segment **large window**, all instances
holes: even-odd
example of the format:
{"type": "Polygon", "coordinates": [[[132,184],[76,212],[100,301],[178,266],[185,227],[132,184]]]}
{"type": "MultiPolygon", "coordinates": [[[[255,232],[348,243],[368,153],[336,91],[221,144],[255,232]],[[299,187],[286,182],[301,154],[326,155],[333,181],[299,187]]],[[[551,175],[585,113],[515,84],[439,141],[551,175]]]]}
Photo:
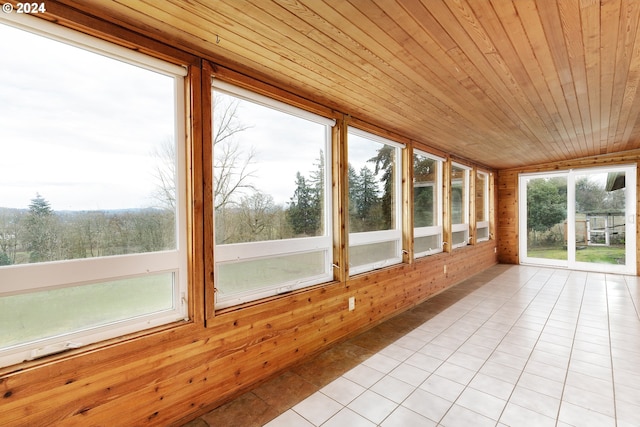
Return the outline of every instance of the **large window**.
{"type": "Polygon", "coordinates": [[[443,209],[442,200],[442,159],[433,156],[418,150],[414,150],[413,158],[414,224],[414,257],[420,257],[442,251],[442,213],[443,209]]]}
{"type": "Polygon", "coordinates": [[[350,273],[355,274],[401,262],[401,153],[402,145],[350,127],[348,132],[349,228],[349,255],[350,273]]]}
{"type": "Polygon", "coordinates": [[[333,121],[218,81],[213,80],[213,143],[215,250],[215,283],[216,307],[221,308],[332,280],[331,191],[331,129],[333,121]]]}
{"type": "Polygon", "coordinates": [[[519,179],[519,255],[520,263],[566,267],[580,270],[637,275],[636,227],[637,209],[636,196],[637,168],[635,164],[625,165],[608,165],[583,169],[559,170],[540,173],[520,174],[519,179]]]}
{"type": "Polygon", "coordinates": [[[477,242],[489,240],[489,174],[485,172],[476,171],[475,188],[475,210],[476,232],[476,240],[477,242]]]}
{"type": "Polygon", "coordinates": [[[11,14],[0,19],[0,39],[12,42],[0,44],[0,147],[0,331],[0,365],[11,364],[186,318],[185,192],[184,91],[185,69],[69,31],[40,20],[11,14]]]}
{"type": "Polygon", "coordinates": [[[452,163],[451,172],[451,214],[452,248],[462,247],[467,245],[469,240],[469,178],[470,168],[456,163],[452,163]]]}

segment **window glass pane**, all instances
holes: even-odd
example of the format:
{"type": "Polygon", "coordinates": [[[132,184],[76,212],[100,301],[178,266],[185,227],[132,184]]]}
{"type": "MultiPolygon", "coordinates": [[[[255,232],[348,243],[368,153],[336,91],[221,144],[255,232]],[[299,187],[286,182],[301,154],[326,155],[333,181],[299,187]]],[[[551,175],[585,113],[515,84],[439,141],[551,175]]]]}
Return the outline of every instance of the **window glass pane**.
{"type": "Polygon", "coordinates": [[[475,196],[475,211],[476,221],[488,221],[487,200],[488,196],[487,191],[488,183],[487,178],[487,174],[478,172],[476,175],[475,196]]]}
{"type": "Polygon", "coordinates": [[[438,202],[439,192],[437,175],[439,172],[438,161],[415,153],[413,157],[414,177],[414,227],[422,227],[439,225],[438,210],[438,202]]]}
{"type": "Polygon", "coordinates": [[[478,241],[479,240],[488,240],[489,238],[489,228],[487,227],[479,227],[476,232],[478,241]]]}
{"type": "Polygon", "coordinates": [[[325,235],[325,153],[327,142],[327,126],[240,98],[215,89],[213,93],[214,161],[215,239],[217,245],[296,238],[325,235]]]}
{"type": "Polygon", "coordinates": [[[348,134],[348,150],[349,164],[348,168],[349,190],[349,233],[395,229],[397,220],[395,212],[397,200],[395,174],[398,152],[398,148],[351,133],[348,134]]]}
{"type": "Polygon", "coordinates": [[[332,241],[328,234],[330,228],[330,186],[324,185],[330,178],[330,168],[325,161],[330,155],[330,125],[328,120],[226,84],[214,80],[213,99],[213,168],[216,273],[215,272],[216,306],[220,308],[331,280],[333,276],[330,257],[332,241]]]}
{"type": "Polygon", "coordinates": [[[321,275],[325,272],[326,257],[327,251],[317,251],[313,252],[278,256],[232,263],[223,263],[218,266],[218,284],[215,290],[222,296],[226,296],[260,289],[269,286],[291,283],[310,277],[321,275]]]}
{"type": "MultiPolygon", "coordinates": [[[[100,43],[101,54],[12,27],[0,23],[0,39],[13,41],[0,45],[0,57],[6,59],[0,69],[0,142],[4,151],[0,157],[0,332],[0,364],[9,364],[67,349],[66,339],[73,335],[73,346],[87,344],[186,318],[186,305],[177,303],[179,294],[186,290],[185,257],[180,252],[187,220],[180,213],[180,180],[184,167],[183,140],[177,130],[184,112],[182,68],[126,50],[125,56],[137,65],[107,56],[119,49],[100,43]]],[[[61,37],[91,48],[93,39],[42,20],[33,20],[34,30],[46,33],[52,26],[61,37]]]]}
{"type": "Polygon", "coordinates": [[[457,232],[452,232],[452,243],[454,246],[458,245],[462,245],[466,243],[467,241],[467,231],[459,231],[457,232]]]}
{"type": "Polygon", "coordinates": [[[568,260],[568,234],[567,230],[568,188],[568,176],[537,176],[526,178],[526,221],[527,227],[526,250],[526,258],[545,258],[561,260],[568,260]]]}
{"type": "Polygon", "coordinates": [[[467,209],[466,205],[468,186],[467,175],[467,170],[453,165],[451,175],[451,218],[452,224],[462,224],[467,223],[467,209]]]}
{"type": "Polygon", "coordinates": [[[441,248],[441,244],[442,238],[440,234],[427,236],[419,237],[414,238],[414,252],[417,254],[424,252],[429,252],[434,250],[438,250],[441,248]]]}
{"type": "Polygon", "coordinates": [[[176,115],[175,78],[164,75],[0,24],[0,39],[13,42],[0,44],[0,57],[7,58],[0,69],[0,141],[4,142],[0,162],[0,265],[8,265],[159,251],[176,248],[175,179],[175,119],[176,115]]]}
{"type": "Polygon", "coordinates": [[[118,280],[101,283],[57,289],[0,297],[0,349],[29,342],[111,324],[122,320],[173,309],[174,303],[174,273],[163,273],[141,277],[118,280]]]}
{"type": "Polygon", "coordinates": [[[349,251],[349,263],[351,267],[355,267],[382,262],[384,262],[397,256],[398,249],[397,251],[398,241],[390,241],[386,242],[367,244],[356,246],[350,246],[349,251]]]}

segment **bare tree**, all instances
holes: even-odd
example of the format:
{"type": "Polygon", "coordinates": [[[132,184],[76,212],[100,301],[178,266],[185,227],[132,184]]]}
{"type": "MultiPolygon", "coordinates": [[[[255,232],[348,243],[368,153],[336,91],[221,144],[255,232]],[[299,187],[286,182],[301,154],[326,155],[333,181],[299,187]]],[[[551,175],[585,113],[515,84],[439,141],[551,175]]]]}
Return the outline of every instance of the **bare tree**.
{"type": "MultiPolygon", "coordinates": [[[[214,94],[213,101],[214,130],[213,143],[214,194],[215,200],[214,205],[216,212],[231,203],[237,203],[233,196],[239,194],[244,190],[255,190],[254,186],[249,182],[254,173],[250,166],[254,163],[255,151],[253,147],[244,152],[240,144],[234,141],[234,136],[250,127],[242,124],[239,119],[237,110],[239,101],[223,94],[214,94]]],[[[168,139],[154,148],[152,155],[158,162],[155,172],[157,187],[153,196],[163,208],[174,211],[176,206],[176,148],[173,139],[168,139]]]]}
{"type": "Polygon", "coordinates": [[[0,265],[12,264],[16,263],[16,256],[21,235],[22,230],[21,221],[21,213],[18,209],[0,208],[0,265]]]}
{"type": "Polygon", "coordinates": [[[156,167],[155,175],[157,186],[154,197],[160,204],[165,209],[175,212],[176,188],[176,154],[175,143],[171,138],[167,138],[161,144],[155,145],[151,155],[159,161],[156,167]]]}
{"type": "Polygon", "coordinates": [[[254,172],[251,168],[255,157],[255,150],[252,146],[246,153],[241,146],[234,141],[234,136],[250,127],[241,123],[237,112],[239,101],[226,95],[214,93],[213,101],[214,131],[213,139],[214,177],[214,205],[216,210],[220,210],[229,204],[234,202],[233,198],[234,194],[242,193],[243,190],[256,190],[250,182],[254,172]]]}

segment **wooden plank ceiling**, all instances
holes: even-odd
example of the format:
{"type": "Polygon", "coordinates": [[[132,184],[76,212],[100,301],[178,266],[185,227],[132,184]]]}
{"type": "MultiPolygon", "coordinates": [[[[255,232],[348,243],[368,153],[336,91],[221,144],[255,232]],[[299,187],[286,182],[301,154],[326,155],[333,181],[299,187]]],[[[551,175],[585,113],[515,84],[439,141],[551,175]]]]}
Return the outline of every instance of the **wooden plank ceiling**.
{"type": "Polygon", "coordinates": [[[335,109],[435,147],[497,169],[525,166],[640,148],[640,98],[637,93],[640,76],[640,41],[637,36],[640,2],[629,0],[184,0],[62,0],[68,5],[263,79],[335,109]]]}

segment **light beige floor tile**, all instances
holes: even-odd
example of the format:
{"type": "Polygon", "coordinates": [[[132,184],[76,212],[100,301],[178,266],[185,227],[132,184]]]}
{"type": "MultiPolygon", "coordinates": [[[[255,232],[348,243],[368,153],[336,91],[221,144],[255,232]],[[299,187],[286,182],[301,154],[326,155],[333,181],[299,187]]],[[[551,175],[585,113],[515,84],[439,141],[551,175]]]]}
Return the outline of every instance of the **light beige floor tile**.
{"type": "Polygon", "coordinates": [[[276,418],[265,425],[265,427],[313,427],[315,426],[293,410],[288,410],[276,418]]]}
{"type": "Polygon", "coordinates": [[[320,425],[337,413],[343,406],[338,403],[324,394],[319,392],[316,392],[293,407],[294,411],[315,425],[320,425]]]}
{"type": "Polygon", "coordinates": [[[494,396],[468,387],[460,396],[456,402],[456,404],[464,407],[491,419],[498,421],[503,410],[507,402],[494,396]]]}
{"type": "Polygon", "coordinates": [[[371,387],[371,390],[399,404],[400,403],[415,390],[415,387],[405,382],[390,376],[386,376],[371,387]]]}
{"type": "Polygon", "coordinates": [[[436,427],[437,423],[424,417],[421,415],[402,406],[400,406],[381,423],[381,427],[436,427]]]}
{"type": "Polygon", "coordinates": [[[475,389],[494,396],[504,400],[508,400],[512,393],[514,388],[514,384],[480,373],[478,373],[469,384],[468,386],[475,389]]]}
{"type": "Polygon", "coordinates": [[[424,382],[420,386],[421,389],[452,402],[456,401],[466,386],[452,380],[433,374],[424,382]]]}
{"type": "Polygon", "coordinates": [[[556,419],[560,404],[560,400],[544,394],[522,387],[516,387],[513,392],[512,396],[510,397],[509,402],[533,411],[548,417],[556,419]]]}
{"type": "Polygon", "coordinates": [[[321,427],[346,427],[344,426],[353,427],[375,427],[375,424],[362,416],[347,408],[344,408],[325,423],[321,427]]]}
{"type": "Polygon", "coordinates": [[[455,404],[451,408],[443,418],[440,423],[440,427],[458,427],[463,426],[486,427],[492,427],[496,425],[496,421],[490,418],[488,418],[476,412],[474,412],[462,406],[455,404]]]}
{"type": "Polygon", "coordinates": [[[588,427],[615,427],[616,423],[615,419],[611,417],[565,401],[564,400],[561,404],[558,420],[573,426],[588,427]]]}
{"type": "Polygon", "coordinates": [[[366,390],[366,388],[344,377],[340,377],[321,389],[321,392],[339,403],[346,406],[352,401],[366,390]]]}
{"type": "Polygon", "coordinates": [[[431,375],[431,372],[426,371],[415,366],[405,363],[403,363],[389,373],[389,376],[398,379],[407,383],[415,387],[419,386],[419,385],[431,375]]]}
{"type": "Polygon", "coordinates": [[[367,390],[347,406],[348,408],[376,424],[381,423],[398,405],[398,404],[370,390],[367,390]]]}
{"type": "Polygon", "coordinates": [[[401,405],[433,421],[438,422],[446,413],[451,406],[452,402],[423,390],[418,389],[408,397],[401,405]]]}

